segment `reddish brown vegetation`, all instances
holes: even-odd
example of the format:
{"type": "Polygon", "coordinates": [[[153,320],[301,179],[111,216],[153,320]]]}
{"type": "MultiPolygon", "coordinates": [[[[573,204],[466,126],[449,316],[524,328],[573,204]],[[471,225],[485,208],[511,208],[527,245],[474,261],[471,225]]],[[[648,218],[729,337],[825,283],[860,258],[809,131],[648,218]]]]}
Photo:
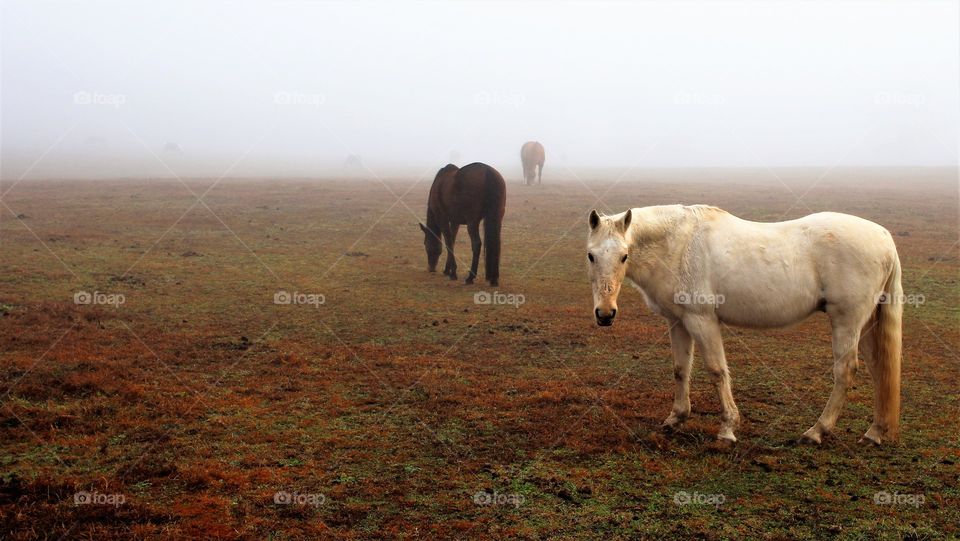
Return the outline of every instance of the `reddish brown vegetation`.
{"type": "MultiPolygon", "coordinates": [[[[861,372],[836,439],[817,450],[793,447],[793,440],[815,419],[829,386],[829,335],[820,316],[795,328],[769,333],[729,330],[727,347],[744,421],[738,448],[714,444],[718,409],[713,390],[695,368],[692,419],[680,434],[665,435],[657,430],[673,399],[666,329],[633,292],[624,293],[622,320],[603,332],[593,325],[581,254],[588,193],[574,186],[556,185],[515,198],[504,232],[503,291],[524,293],[528,302],[522,307],[473,305],[474,288],[451,284],[422,270],[422,239],[414,218],[400,208],[374,224],[393,199],[377,184],[235,182],[211,192],[211,206],[255,252],[256,259],[207,211],[195,210],[151,252],[148,248],[193,201],[169,183],[118,183],[104,202],[97,184],[76,184],[50,193],[25,183],[9,198],[12,207],[31,216],[30,225],[76,275],[76,279],[8,215],[0,221],[4,249],[0,326],[0,440],[3,446],[0,492],[0,536],[12,539],[73,538],[431,538],[677,535],[728,537],[769,529],[784,537],[830,534],[832,528],[868,534],[879,523],[910,529],[910,521],[955,536],[958,479],[954,391],[958,386],[956,315],[955,196],[930,199],[887,188],[857,189],[863,199],[849,200],[850,187],[823,186],[811,192],[810,206],[855,212],[911,235],[898,241],[905,268],[905,289],[927,293],[928,311],[908,311],[905,331],[904,442],[898,447],[860,449],[852,445],[870,417],[871,387],[861,372]],[[724,491],[734,502],[725,519],[709,510],[687,511],[671,504],[672,491],[681,488],[724,491]],[[869,494],[884,489],[924,493],[928,502],[917,510],[872,506],[869,494]],[[73,305],[74,290],[126,292],[127,303],[117,308],[73,305]],[[324,293],[324,306],[276,306],[270,300],[278,289],[324,293]],[[525,494],[523,506],[477,506],[470,496],[479,491],[525,494]],[[122,506],[72,504],[78,490],[126,496],[122,506]],[[276,491],[324,494],[323,505],[277,505],[276,491]],[[134,207],[131,193],[173,206],[134,207]],[[61,224],[57,208],[83,209],[61,224]],[[368,238],[347,235],[374,226],[368,238]],[[342,253],[358,250],[369,256],[341,258],[342,253]],[[181,257],[190,249],[203,257],[181,257]]],[[[741,187],[717,196],[710,185],[624,184],[612,191],[608,200],[712,202],[752,219],[774,219],[793,202],[774,187],[741,187]]],[[[409,193],[411,208],[426,195],[424,185],[409,193]]]]}

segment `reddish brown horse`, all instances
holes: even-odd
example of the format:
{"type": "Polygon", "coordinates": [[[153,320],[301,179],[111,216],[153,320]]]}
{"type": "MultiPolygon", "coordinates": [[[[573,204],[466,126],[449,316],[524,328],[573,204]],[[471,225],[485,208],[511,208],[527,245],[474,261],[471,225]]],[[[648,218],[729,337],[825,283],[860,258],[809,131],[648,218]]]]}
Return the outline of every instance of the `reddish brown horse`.
{"type": "Polygon", "coordinates": [[[535,180],[537,185],[541,183],[543,166],[545,161],[545,151],[542,144],[534,141],[528,141],[522,146],[521,153],[521,158],[525,183],[527,185],[533,185],[535,180]]]}
{"type": "Polygon", "coordinates": [[[447,259],[443,273],[453,280],[457,279],[457,265],[454,255],[455,240],[461,225],[466,225],[470,236],[473,254],[470,272],[466,280],[467,285],[473,283],[476,277],[481,247],[480,222],[484,223],[485,261],[486,278],[492,286],[497,286],[499,278],[500,235],[506,200],[506,185],[500,173],[484,163],[472,163],[462,168],[449,164],[438,171],[429,194],[426,226],[419,224],[423,232],[429,271],[434,273],[442,251],[441,238],[447,250],[447,259]]]}

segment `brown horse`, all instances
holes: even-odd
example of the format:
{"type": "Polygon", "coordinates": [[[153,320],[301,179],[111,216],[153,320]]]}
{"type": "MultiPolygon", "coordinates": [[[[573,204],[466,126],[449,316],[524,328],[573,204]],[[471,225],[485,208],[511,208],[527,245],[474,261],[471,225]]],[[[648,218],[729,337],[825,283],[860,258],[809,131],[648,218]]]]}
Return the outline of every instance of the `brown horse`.
{"type": "Polygon", "coordinates": [[[542,171],[545,160],[545,150],[541,143],[533,141],[529,141],[522,146],[521,153],[521,159],[523,167],[524,179],[526,185],[533,185],[535,179],[537,184],[541,184],[542,171]]]}
{"type": "Polygon", "coordinates": [[[457,266],[454,254],[454,244],[460,226],[465,224],[470,236],[473,254],[471,268],[465,283],[472,284],[476,277],[481,247],[480,222],[484,222],[485,262],[486,277],[491,286],[497,286],[499,278],[500,234],[506,199],[506,185],[500,173],[484,163],[472,163],[461,168],[450,163],[438,171],[429,194],[426,226],[419,224],[423,232],[429,271],[434,273],[442,251],[441,236],[447,249],[447,259],[443,273],[453,280],[457,279],[457,266]]]}

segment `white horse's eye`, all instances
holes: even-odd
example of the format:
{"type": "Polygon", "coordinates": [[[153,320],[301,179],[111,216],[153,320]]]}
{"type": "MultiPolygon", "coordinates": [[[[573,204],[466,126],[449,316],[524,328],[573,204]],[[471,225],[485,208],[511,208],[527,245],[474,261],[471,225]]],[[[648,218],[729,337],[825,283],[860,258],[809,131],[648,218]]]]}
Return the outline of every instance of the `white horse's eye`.
{"type": "Polygon", "coordinates": [[[621,259],[621,263],[625,263],[628,257],[628,254],[625,254],[621,259]]]}
{"type": "Polygon", "coordinates": [[[588,258],[590,262],[594,262],[594,258],[593,254],[588,252],[588,258]]]}

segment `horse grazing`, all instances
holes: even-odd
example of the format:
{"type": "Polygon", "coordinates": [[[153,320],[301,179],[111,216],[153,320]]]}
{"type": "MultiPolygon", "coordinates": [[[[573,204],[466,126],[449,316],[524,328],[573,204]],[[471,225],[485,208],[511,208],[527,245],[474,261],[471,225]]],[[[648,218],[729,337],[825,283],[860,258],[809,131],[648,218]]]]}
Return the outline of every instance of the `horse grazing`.
{"type": "Polygon", "coordinates": [[[535,179],[537,184],[541,184],[542,171],[545,160],[545,152],[542,144],[534,141],[524,143],[522,147],[521,152],[521,159],[523,168],[524,180],[526,185],[533,185],[535,179]]]}
{"type": "Polygon", "coordinates": [[[701,349],[705,364],[719,392],[722,424],[717,438],[735,442],[734,430],[739,423],[721,337],[723,325],[763,328],[783,327],[800,321],[819,310],[830,316],[834,362],[834,386],[822,415],[800,440],[817,443],[834,428],[856,369],[858,346],[874,381],[874,421],[861,441],[897,440],[899,424],[902,302],[901,269],[897,250],[889,231],[871,221],[840,213],[819,213],[786,222],[764,223],[746,221],[714,207],[673,205],[635,208],[611,217],[600,217],[595,210],[589,214],[588,271],[593,287],[594,315],[599,326],[611,325],[617,313],[617,299],[624,277],[640,290],[651,310],[668,319],[676,384],[672,411],[663,424],[665,429],[677,428],[690,414],[689,384],[694,344],[701,349]]]}
{"type": "Polygon", "coordinates": [[[465,224],[471,240],[473,255],[470,271],[466,280],[466,284],[472,284],[476,277],[481,247],[480,222],[484,223],[485,261],[486,278],[492,286],[497,286],[499,281],[500,235],[506,200],[506,184],[498,171],[484,163],[472,163],[462,168],[449,164],[438,171],[429,194],[426,226],[419,224],[423,232],[429,272],[435,272],[441,249],[441,236],[447,249],[447,259],[443,273],[453,280],[457,280],[457,265],[454,253],[454,243],[461,224],[465,224]]]}

